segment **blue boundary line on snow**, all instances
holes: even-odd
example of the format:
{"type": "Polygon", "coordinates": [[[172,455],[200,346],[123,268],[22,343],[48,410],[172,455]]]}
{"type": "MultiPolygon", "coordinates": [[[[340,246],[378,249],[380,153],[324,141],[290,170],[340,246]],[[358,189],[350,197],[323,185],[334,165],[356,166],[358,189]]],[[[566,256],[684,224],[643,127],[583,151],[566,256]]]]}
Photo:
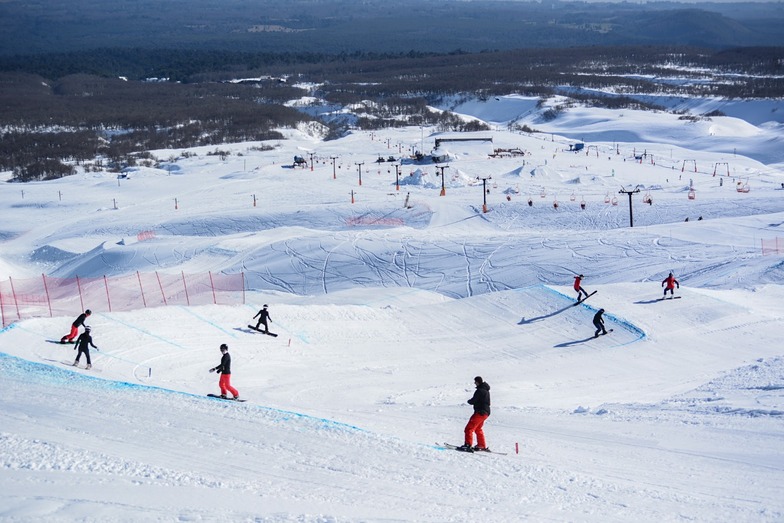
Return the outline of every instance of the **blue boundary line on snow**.
{"type": "MultiPolygon", "coordinates": [[[[607,314],[607,317],[616,323],[622,326],[627,330],[638,336],[638,339],[625,343],[618,344],[617,346],[624,346],[644,340],[648,337],[644,331],[635,325],[624,319],[618,317],[612,314],[607,314]]],[[[541,285],[542,288],[549,292],[562,297],[573,302],[574,299],[561,292],[546,286],[547,285],[541,285]]],[[[583,303],[583,306],[592,310],[599,310],[589,304],[587,305],[583,303]]]]}
{"type": "MultiPolygon", "coordinates": [[[[299,339],[304,343],[309,344],[310,343],[305,335],[298,333],[293,335],[299,339]]],[[[245,306],[253,310],[257,313],[261,307],[251,305],[246,303],[245,306]]],[[[275,325],[280,325],[284,330],[290,333],[292,331],[281,324],[275,320],[275,325]]],[[[252,319],[251,321],[248,323],[252,323],[252,319]]]]}
{"type": "MultiPolygon", "coordinates": [[[[110,358],[137,366],[146,367],[146,366],[139,362],[131,360],[114,355],[99,348],[96,348],[94,353],[91,353],[93,358],[110,358]]],[[[12,328],[18,328],[23,331],[31,333],[31,334],[43,336],[38,332],[32,330],[22,326],[16,322],[0,330],[0,334],[1,334],[12,328]]]]}
{"type": "MultiPolygon", "coordinates": [[[[49,376],[59,377],[70,382],[75,381],[117,390],[138,390],[144,392],[154,392],[188,397],[212,402],[219,401],[225,403],[224,407],[229,407],[228,401],[210,398],[204,395],[173,390],[155,386],[112,380],[90,376],[65,369],[61,369],[55,366],[23,359],[19,357],[0,352],[0,361],[5,360],[16,366],[21,374],[25,374],[28,378],[31,373],[45,373],[49,376]]],[[[321,418],[302,413],[254,404],[244,403],[242,407],[262,410],[278,414],[284,415],[283,420],[296,419],[318,422],[324,425],[369,434],[375,433],[357,426],[325,418],[321,418]]],[[[0,333],[4,332],[7,328],[0,331],[0,333]]]]}
{"type": "Polygon", "coordinates": [[[187,307],[179,305],[179,308],[184,311],[190,314],[200,320],[208,324],[218,330],[236,339],[237,338],[236,334],[227,330],[215,323],[210,320],[199,315],[191,310],[187,307]]]}
{"type": "Polygon", "coordinates": [[[0,329],[0,334],[4,333],[18,326],[17,322],[14,322],[7,326],[0,329]]]}
{"type": "Polygon", "coordinates": [[[160,336],[154,334],[146,330],[129,323],[123,321],[116,318],[110,317],[103,313],[96,313],[106,319],[107,319],[118,323],[127,327],[138,331],[153,338],[159,339],[159,340],[183,350],[189,350],[183,346],[160,336]]]}

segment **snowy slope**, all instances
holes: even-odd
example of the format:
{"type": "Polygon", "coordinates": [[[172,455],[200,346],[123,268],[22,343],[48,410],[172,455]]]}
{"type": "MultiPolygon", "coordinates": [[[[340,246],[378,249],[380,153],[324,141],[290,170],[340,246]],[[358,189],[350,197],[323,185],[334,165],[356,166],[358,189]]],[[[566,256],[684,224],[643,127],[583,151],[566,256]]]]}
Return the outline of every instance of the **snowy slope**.
{"type": "MultiPolygon", "coordinates": [[[[140,168],[119,182],[112,173],[89,173],[51,182],[0,186],[0,278],[121,275],[142,272],[245,272],[249,288],[245,305],[153,308],[117,313],[93,306],[93,371],[71,368],[74,350],[58,343],[73,317],[25,319],[0,332],[0,374],[5,392],[0,398],[0,520],[419,521],[780,521],[784,516],[784,375],[781,255],[762,256],[759,242],[784,236],[784,175],[770,157],[767,142],[781,139],[769,130],[722,118],[712,135],[704,125],[684,125],[670,115],[573,109],[550,123],[546,134],[523,135],[493,130],[493,147],[525,149],[525,157],[486,158],[487,143],[463,143],[443,182],[432,164],[403,163],[400,190],[395,188],[395,168],[374,159],[421,148],[420,128],[356,134],[326,143],[294,131],[271,152],[236,143],[224,162],[204,148],[167,170],[140,168]],[[489,446],[503,455],[467,455],[440,449],[435,442],[461,443],[476,374],[492,385],[493,413],[485,425],[489,446]],[[231,403],[204,397],[217,391],[217,376],[206,371],[220,361],[219,344],[228,343],[233,359],[232,381],[247,403],[231,403]],[[246,329],[262,302],[269,303],[275,339],[246,329]],[[677,300],[661,301],[661,281],[672,270],[681,282],[677,300]],[[574,307],[573,274],[585,273],[584,286],[597,295],[574,307]],[[291,158],[307,150],[318,154],[314,169],[291,169],[291,158]],[[591,318],[602,307],[611,334],[594,339],[591,318]],[[633,187],[634,228],[629,228],[628,198],[617,191],[633,187]],[[586,150],[571,153],[568,146],[584,134],[586,150]],[[727,134],[738,142],[738,154],[724,151],[727,134]],[[155,231],[152,240],[135,241],[139,231],[155,231]],[[476,179],[489,176],[486,194],[476,179]]],[[[495,122],[538,117],[531,102],[500,98],[463,112],[495,122]]]]}

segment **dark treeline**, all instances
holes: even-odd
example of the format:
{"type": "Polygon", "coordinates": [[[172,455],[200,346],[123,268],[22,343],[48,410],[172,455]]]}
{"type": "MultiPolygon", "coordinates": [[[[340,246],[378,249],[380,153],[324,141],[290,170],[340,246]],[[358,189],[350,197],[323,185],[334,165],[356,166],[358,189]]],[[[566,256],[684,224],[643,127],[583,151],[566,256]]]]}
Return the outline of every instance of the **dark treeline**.
{"type": "Polygon", "coordinates": [[[39,76],[20,73],[0,74],[0,121],[5,129],[0,140],[0,169],[13,169],[18,180],[51,178],[70,172],[63,162],[78,162],[102,156],[116,164],[127,163],[127,154],[151,149],[178,148],[243,141],[278,139],[283,137],[274,129],[294,126],[309,119],[296,110],[283,106],[281,102],[303,95],[303,91],[275,82],[250,86],[224,83],[200,84],[126,81],[89,75],[71,75],[51,82],[39,76]]]}
{"type": "Polygon", "coordinates": [[[689,45],[717,49],[741,46],[784,45],[784,15],[778,2],[680,2],[520,1],[476,0],[459,2],[452,0],[295,0],[223,0],[219,2],[204,0],[70,0],[0,1],[0,55],[33,54],[93,50],[104,46],[211,50],[222,49],[274,53],[325,53],[331,55],[358,50],[386,53],[413,50],[442,53],[460,49],[468,51],[632,45],[689,45]]]}

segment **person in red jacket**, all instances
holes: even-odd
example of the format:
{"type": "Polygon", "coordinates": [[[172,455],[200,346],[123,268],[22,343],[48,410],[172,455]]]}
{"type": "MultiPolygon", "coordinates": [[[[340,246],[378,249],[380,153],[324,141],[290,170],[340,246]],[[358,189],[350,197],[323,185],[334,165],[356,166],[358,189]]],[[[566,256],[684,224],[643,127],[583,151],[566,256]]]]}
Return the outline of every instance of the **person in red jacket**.
{"type": "Polygon", "coordinates": [[[580,301],[582,295],[584,295],[584,299],[588,297],[588,294],[581,285],[581,280],[585,277],[581,274],[574,277],[575,281],[573,286],[574,290],[578,292],[577,300],[580,301]]]}
{"type": "Polygon", "coordinates": [[[91,310],[87,309],[74,320],[71,327],[70,333],[62,337],[60,341],[63,344],[73,342],[78,335],[79,327],[84,325],[85,320],[91,315],[91,310]]]}
{"type": "Polygon", "coordinates": [[[490,451],[487,447],[483,430],[483,425],[485,421],[489,416],[491,411],[490,388],[489,384],[485,382],[482,377],[478,376],[474,378],[476,390],[472,398],[466,401],[474,407],[474,413],[470,418],[464,430],[465,434],[465,444],[457,449],[465,452],[484,451],[490,451]],[[474,434],[476,434],[477,445],[472,447],[474,434]]]}
{"type": "Polygon", "coordinates": [[[228,347],[225,343],[220,345],[220,350],[222,354],[222,358],[219,365],[209,370],[209,372],[217,372],[221,375],[219,381],[219,385],[221,392],[220,397],[225,399],[227,391],[232,393],[233,397],[235,400],[239,399],[239,392],[230,384],[231,370],[231,358],[228,352],[228,347]]]}
{"type": "Polygon", "coordinates": [[[674,289],[676,285],[679,290],[679,282],[675,278],[672,272],[670,272],[667,278],[662,281],[662,287],[665,287],[663,297],[666,297],[668,290],[672,296],[674,296],[674,289]]]}

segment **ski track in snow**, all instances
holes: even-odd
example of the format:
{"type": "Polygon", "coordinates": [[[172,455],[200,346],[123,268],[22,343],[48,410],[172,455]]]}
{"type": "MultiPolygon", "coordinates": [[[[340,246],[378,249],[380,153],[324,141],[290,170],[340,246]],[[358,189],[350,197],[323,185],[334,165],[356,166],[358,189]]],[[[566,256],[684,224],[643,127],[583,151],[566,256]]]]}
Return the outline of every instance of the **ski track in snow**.
{"type": "MultiPolygon", "coordinates": [[[[124,275],[138,271],[245,272],[248,289],[245,305],[152,308],[120,313],[97,309],[90,321],[99,351],[91,351],[96,373],[59,364],[74,357],[73,347],[55,344],[73,318],[29,318],[1,331],[0,520],[349,522],[372,521],[781,521],[784,517],[784,357],[780,347],[783,266],[780,255],[761,256],[760,241],[782,237],[782,166],[759,163],[782,149],[778,132],[723,118],[686,125],[671,114],[573,108],[549,123],[539,120],[532,100],[504,96],[505,115],[544,131],[537,136],[493,130],[493,147],[522,147],[525,158],[488,159],[486,145],[466,145],[449,164],[456,171],[442,197],[432,165],[404,165],[406,208],[388,176],[373,174],[357,189],[355,172],[318,165],[314,171],[283,169],[302,149],[342,157],[346,165],[376,157],[383,146],[364,132],[321,143],[290,129],[272,152],[232,143],[226,162],[207,157],[208,147],[176,160],[177,175],[139,167],[119,186],[111,173],[91,173],[26,185],[22,205],[15,184],[0,184],[0,207],[4,213],[0,270],[16,277],[124,275]],[[437,448],[432,441],[460,442],[477,373],[492,385],[493,412],[485,427],[491,447],[508,455],[464,455],[437,448]],[[229,343],[233,360],[232,381],[247,402],[235,403],[204,397],[217,391],[217,376],[206,371],[219,361],[218,344],[229,343]],[[271,303],[274,338],[245,329],[261,303],[271,303]],[[587,154],[568,152],[571,138],[590,135],[606,138],[587,154]],[[680,280],[679,299],[662,301],[661,281],[672,270],[680,280]],[[576,307],[571,282],[579,272],[592,297],[576,307]],[[594,339],[591,318],[602,307],[610,334],[594,339]],[[617,190],[633,187],[634,228],[629,228],[628,199],[617,190]],[[492,173],[490,192],[483,195],[474,178],[492,173]],[[261,190],[261,206],[250,208],[248,190],[261,190]],[[675,144],[635,142],[659,134],[675,144]],[[712,176],[712,168],[726,165],[731,176],[712,176]],[[643,149],[656,163],[633,161],[643,149]],[[136,241],[139,231],[153,231],[154,239],[136,241]],[[737,184],[750,183],[751,193],[738,193],[737,184]],[[686,198],[693,182],[697,199],[686,198]],[[114,197],[121,206],[107,212],[114,197]]],[[[421,129],[378,130],[392,141],[419,143],[421,129]]],[[[479,115],[491,105],[465,101],[459,110],[479,115]]]]}

